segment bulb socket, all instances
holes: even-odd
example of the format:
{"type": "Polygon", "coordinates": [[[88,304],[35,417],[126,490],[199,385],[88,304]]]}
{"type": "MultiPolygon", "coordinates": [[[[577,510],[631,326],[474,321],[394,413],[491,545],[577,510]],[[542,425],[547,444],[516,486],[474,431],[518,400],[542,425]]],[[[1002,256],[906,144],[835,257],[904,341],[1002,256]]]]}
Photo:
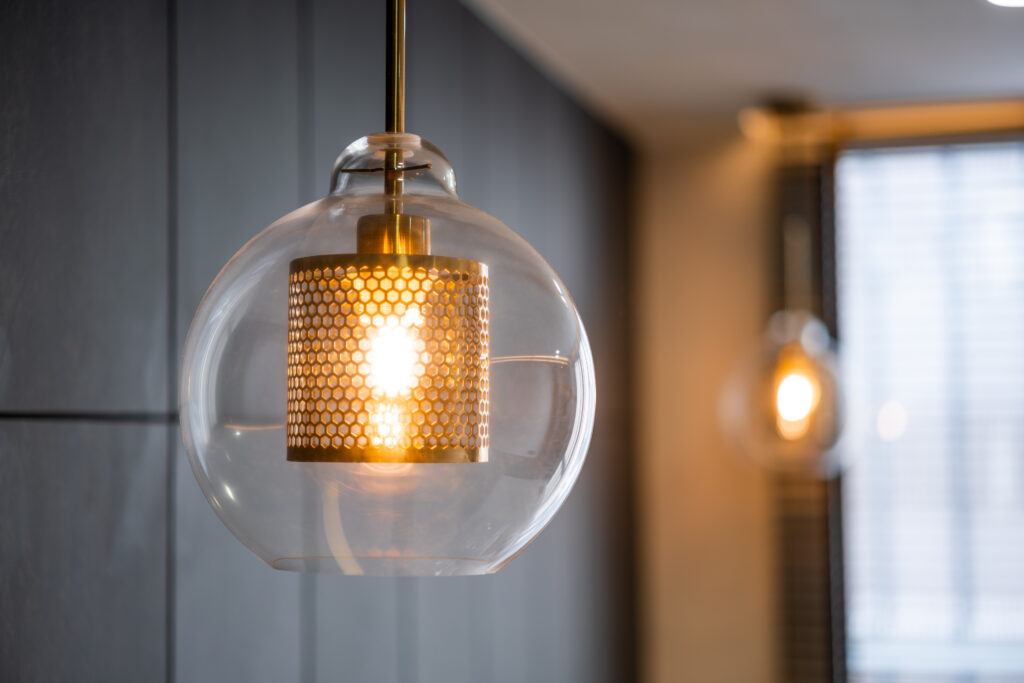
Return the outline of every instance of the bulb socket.
{"type": "Polygon", "coordinates": [[[428,255],[430,251],[430,243],[429,220],[420,216],[401,213],[366,214],[358,219],[357,226],[357,249],[360,254],[428,255]]]}

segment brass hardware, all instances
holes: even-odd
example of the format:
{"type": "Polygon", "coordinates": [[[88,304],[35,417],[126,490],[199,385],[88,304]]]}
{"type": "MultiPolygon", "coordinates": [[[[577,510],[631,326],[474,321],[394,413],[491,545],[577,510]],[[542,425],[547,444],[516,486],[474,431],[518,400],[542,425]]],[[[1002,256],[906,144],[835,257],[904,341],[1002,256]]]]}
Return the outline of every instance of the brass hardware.
{"type": "Polygon", "coordinates": [[[385,462],[402,463],[483,462],[487,461],[489,401],[489,295],[486,265],[471,260],[423,255],[367,254],[331,254],[294,259],[290,265],[287,364],[287,459],[302,462],[385,462]]]}
{"type": "Polygon", "coordinates": [[[405,55],[406,33],[406,0],[388,0],[387,11],[387,25],[388,39],[386,55],[387,80],[386,99],[386,132],[400,133],[405,131],[405,55]]]}
{"type": "MultiPolygon", "coordinates": [[[[387,11],[387,21],[388,41],[386,57],[387,67],[386,110],[386,132],[401,133],[405,131],[405,58],[406,24],[405,0],[388,0],[387,11]]],[[[404,173],[400,167],[402,150],[394,149],[386,151],[385,166],[385,193],[390,197],[387,208],[388,213],[400,214],[402,209],[400,197],[404,189],[404,173]]]]}
{"type": "MultiPolygon", "coordinates": [[[[426,166],[408,167],[402,166],[402,150],[397,148],[386,150],[384,168],[385,193],[388,197],[385,214],[364,216],[358,221],[358,253],[403,254],[429,254],[429,223],[425,218],[403,214],[402,198],[406,171],[426,166]]],[[[406,9],[405,0],[388,0],[387,11],[388,42],[387,46],[386,131],[390,133],[403,133],[405,129],[405,81],[406,9]]]]}
{"type": "Polygon", "coordinates": [[[419,216],[397,213],[363,215],[359,219],[357,225],[357,251],[361,254],[397,254],[406,255],[430,253],[429,220],[419,216]]]}
{"type": "Polygon", "coordinates": [[[487,462],[487,449],[452,448],[434,451],[423,449],[393,449],[368,447],[340,450],[328,448],[289,446],[287,460],[293,462],[315,462],[410,463],[416,464],[435,463],[476,463],[487,462]]]}
{"type": "MultiPolygon", "coordinates": [[[[386,169],[382,167],[380,168],[358,169],[339,169],[337,173],[375,173],[384,172],[386,169]]],[[[430,163],[423,163],[421,164],[400,166],[397,170],[404,172],[423,170],[433,167],[430,163]]]]}

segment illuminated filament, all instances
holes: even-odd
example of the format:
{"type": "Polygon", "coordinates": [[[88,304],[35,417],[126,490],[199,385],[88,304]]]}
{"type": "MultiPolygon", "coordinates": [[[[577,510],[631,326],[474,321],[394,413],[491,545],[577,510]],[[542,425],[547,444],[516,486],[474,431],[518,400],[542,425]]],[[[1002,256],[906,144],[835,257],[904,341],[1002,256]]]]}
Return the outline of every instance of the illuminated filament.
{"type": "Polygon", "coordinates": [[[423,344],[418,338],[419,326],[422,322],[422,317],[417,308],[410,308],[400,317],[395,315],[377,316],[377,319],[384,318],[383,323],[373,327],[372,320],[364,315],[362,323],[370,328],[369,336],[371,345],[366,357],[370,367],[368,382],[376,395],[387,397],[394,397],[405,395],[416,385],[424,369],[420,361],[423,344]]]}
{"type": "MultiPolygon", "coordinates": [[[[421,360],[424,344],[418,337],[423,319],[417,308],[411,306],[402,316],[392,315],[376,317],[380,324],[371,327],[368,336],[371,345],[366,357],[369,367],[367,383],[374,394],[369,406],[371,428],[370,439],[373,446],[392,448],[398,447],[410,424],[410,412],[406,404],[412,390],[419,382],[424,370],[421,360]]],[[[371,325],[373,321],[364,317],[363,325],[371,325]]]]}

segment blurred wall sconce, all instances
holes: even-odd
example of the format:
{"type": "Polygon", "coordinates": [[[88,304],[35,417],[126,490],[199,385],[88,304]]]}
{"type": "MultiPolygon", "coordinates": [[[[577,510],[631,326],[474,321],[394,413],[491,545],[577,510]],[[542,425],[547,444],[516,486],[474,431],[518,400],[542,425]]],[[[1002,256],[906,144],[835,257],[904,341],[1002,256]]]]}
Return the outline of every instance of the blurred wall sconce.
{"type": "Polygon", "coordinates": [[[393,575],[487,574],[501,568],[539,534],[567,496],[582,467],[592,431],[595,408],[595,374],[586,332],[570,295],[554,271],[534,249],[499,220],[457,199],[453,168],[437,146],[404,130],[405,1],[388,0],[386,131],[355,140],[335,162],[328,196],[282,217],[243,247],[221,271],[203,298],[188,333],[180,381],[180,409],[184,441],[193,472],[218,517],[249,549],[277,569],[393,575]]]}

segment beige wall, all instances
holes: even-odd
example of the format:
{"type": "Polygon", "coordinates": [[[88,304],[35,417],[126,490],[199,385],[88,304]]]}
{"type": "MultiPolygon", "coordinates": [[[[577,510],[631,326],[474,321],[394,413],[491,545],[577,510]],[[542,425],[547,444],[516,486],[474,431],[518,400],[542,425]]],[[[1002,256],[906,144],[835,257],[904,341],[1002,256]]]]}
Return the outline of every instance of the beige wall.
{"type": "Polygon", "coordinates": [[[769,481],[765,474],[734,455],[724,440],[717,423],[718,392],[736,360],[758,334],[769,307],[768,238],[771,160],[766,152],[732,133],[709,133],[698,143],[649,153],[642,159],[639,182],[640,234],[636,256],[640,307],[638,348],[640,449],[638,509],[641,534],[641,666],[645,683],[763,683],[775,679],[774,569],[769,481]]]}

